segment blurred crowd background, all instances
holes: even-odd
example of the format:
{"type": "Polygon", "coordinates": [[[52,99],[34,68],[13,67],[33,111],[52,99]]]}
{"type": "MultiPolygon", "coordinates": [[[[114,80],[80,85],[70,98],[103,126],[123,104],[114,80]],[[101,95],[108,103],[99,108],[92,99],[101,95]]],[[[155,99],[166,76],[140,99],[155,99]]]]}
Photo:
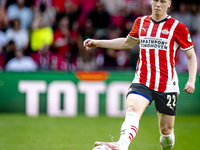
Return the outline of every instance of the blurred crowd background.
{"type": "MultiPolygon", "coordinates": [[[[26,71],[49,70],[69,71],[86,70],[135,70],[136,65],[138,58],[139,49],[138,44],[128,50],[121,50],[117,51],[109,49],[94,48],[92,51],[87,51],[83,46],[83,41],[88,38],[103,39],[111,39],[119,37],[126,37],[131,29],[136,18],[143,15],[150,15],[151,11],[150,0],[0,0],[0,70],[13,71],[26,71]]],[[[191,1],[189,2],[183,2],[173,1],[172,6],[168,13],[175,18],[187,25],[193,41],[198,60],[200,62],[200,5],[191,1]]],[[[180,72],[187,72],[187,58],[182,50],[178,52],[177,71],[180,72]]],[[[198,69],[200,71],[200,65],[198,69]]]]}

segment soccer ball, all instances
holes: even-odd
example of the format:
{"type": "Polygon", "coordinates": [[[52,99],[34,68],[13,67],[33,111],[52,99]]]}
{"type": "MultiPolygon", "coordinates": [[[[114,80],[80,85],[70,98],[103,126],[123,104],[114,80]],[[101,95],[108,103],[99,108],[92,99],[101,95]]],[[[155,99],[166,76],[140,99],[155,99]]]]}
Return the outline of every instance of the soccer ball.
{"type": "Polygon", "coordinates": [[[104,145],[100,145],[102,146],[97,146],[91,150],[113,150],[108,147],[104,145]]]}

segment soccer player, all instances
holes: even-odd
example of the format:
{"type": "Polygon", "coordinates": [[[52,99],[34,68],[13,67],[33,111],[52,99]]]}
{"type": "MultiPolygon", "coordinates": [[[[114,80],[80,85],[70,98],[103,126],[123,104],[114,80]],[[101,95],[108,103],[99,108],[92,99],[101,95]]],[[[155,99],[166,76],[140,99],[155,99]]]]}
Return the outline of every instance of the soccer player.
{"type": "Polygon", "coordinates": [[[176,63],[177,52],[179,48],[184,51],[187,57],[189,74],[188,80],[185,86],[184,91],[190,94],[194,93],[196,80],[197,66],[196,56],[188,29],[185,25],[167,14],[167,10],[171,5],[171,0],[151,0],[152,12],[152,16],[145,16],[137,18],[132,29],[126,38],[118,38],[110,40],[101,40],[87,39],[83,43],[87,50],[89,50],[93,47],[99,47],[111,49],[129,49],[139,41],[140,50],[138,63],[134,79],[128,91],[127,98],[127,110],[125,119],[122,125],[120,138],[118,142],[95,142],[95,146],[100,145],[105,145],[109,147],[113,150],[128,150],[129,144],[136,135],[138,130],[140,118],[147,107],[154,100],[158,116],[160,135],[160,144],[162,150],[170,150],[173,148],[175,141],[174,130],[173,132],[175,118],[177,97],[179,94],[178,77],[175,69],[176,63]]]}

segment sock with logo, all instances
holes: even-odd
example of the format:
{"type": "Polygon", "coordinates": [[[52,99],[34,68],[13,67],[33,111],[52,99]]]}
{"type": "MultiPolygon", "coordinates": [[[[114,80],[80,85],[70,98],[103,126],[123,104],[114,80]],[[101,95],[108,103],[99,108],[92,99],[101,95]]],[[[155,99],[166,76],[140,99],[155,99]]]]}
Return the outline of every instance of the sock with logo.
{"type": "Polygon", "coordinates": [[[133,112],[127,112],[126,115],[125,120],[122,125],[121,129],[121,133],[120,138],[118,142],[123,149],[127,150],[129,146],[129,145],[134,137],[135,137],[138,131],[140,116],[137,114],[133,112]]]}

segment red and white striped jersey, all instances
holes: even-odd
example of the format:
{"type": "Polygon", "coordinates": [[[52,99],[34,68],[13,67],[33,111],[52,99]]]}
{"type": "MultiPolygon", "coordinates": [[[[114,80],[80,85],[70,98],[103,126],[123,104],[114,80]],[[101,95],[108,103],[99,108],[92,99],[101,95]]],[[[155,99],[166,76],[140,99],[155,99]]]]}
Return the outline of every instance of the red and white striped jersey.
{"type": "Polygon", "coordinates": [[[139,40],[140,51],[139,54],[139,58],[136,71],[135,76],[132,83],[140,83],[145,85],[151,89],[160,92],[175,92],[179,93],[178,79],[177,74],[175,68],[177,60],[177,52],[180,48],[185,51],[191,49],[193,46],[188,29],[184,24],[169,16],[163,20],[159,22],[154,21],[150,16],[146,16],[137,18],[133,26],[133,27],[128,36],[136,40],[139,40]]]}

